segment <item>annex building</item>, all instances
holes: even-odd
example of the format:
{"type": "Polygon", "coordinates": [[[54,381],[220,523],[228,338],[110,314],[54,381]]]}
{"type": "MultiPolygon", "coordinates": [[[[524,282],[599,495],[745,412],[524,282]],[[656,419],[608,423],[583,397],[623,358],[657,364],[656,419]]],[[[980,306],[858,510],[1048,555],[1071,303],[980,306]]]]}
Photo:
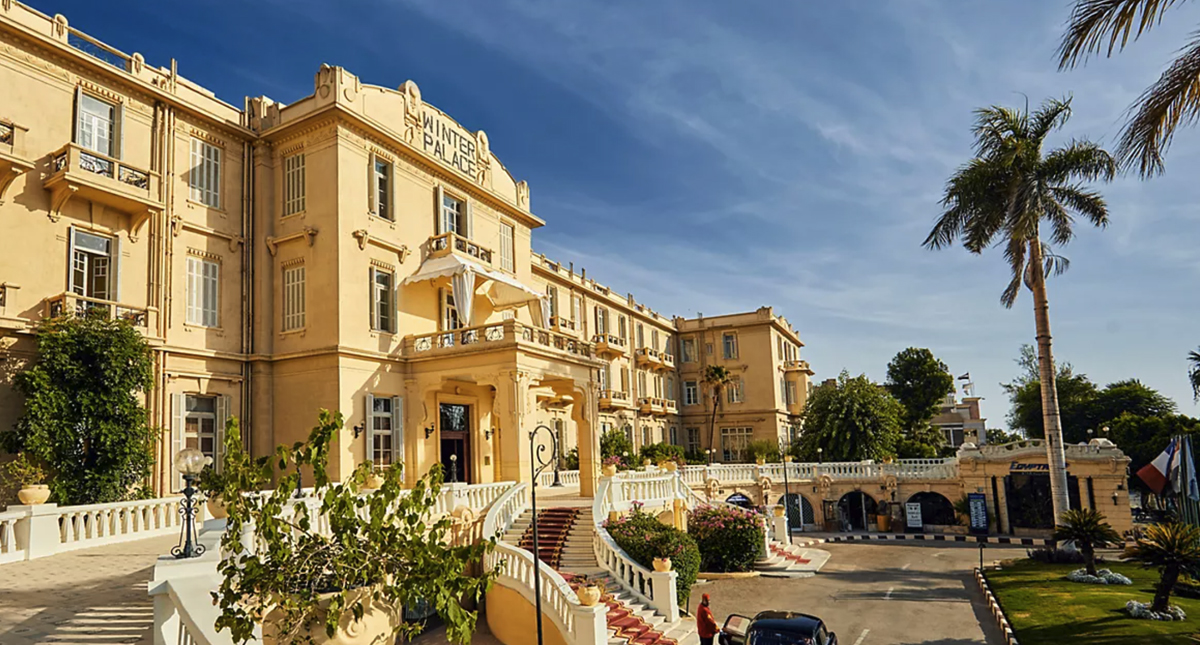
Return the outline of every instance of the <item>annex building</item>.
{"type": "MultiPolygon", "coordinates": [[[[186,445],[217,456],[226,418],[236,414],[254,454],[306,437],[320,407],[342,411],[347,421],[331,460],[335,478],[364,460],[405,464],[411,479],[439,461],[468,483],[529,479],[528,430],[542,422],[556,429],[566,450],[577,449],[583,473],[597,472],[600,432],[624,430],[636,446],[665,441],[738,462],[748,441],[794,435],[813,373],[800,357],[801,340],[790,324],[770,308],[730,315],[688,319],[666,317],[592,279],[582,270],[532,251],[534,231],[547,223],[532,209],[531,187],[504,167],[483,130],[470,130],[426,101],[413,80],[386,87],[366,84],[347,70],[325,64],[315,73],[312,94],[285,105],[260,95],[233,106],[169,68],[124,53],[18,1],[0,2],[0,237],[8,243],[0,261],[0,428],[10,428],[23,409],[9,378],[35,357],[33,332],[40,320],[93,310],[132,322],[153,348],[156,381],[146,400],[152,424],[163,429],[154,489],[165,492],[176,488],[169,457],[186,445]],[[716,435],[709,441],[706,424],[714,404],[702,380],[707,364],[725,365],[735,376],[720,404],[716,435]]],[[[583,494],[591,494],[592,477],[583,477],[583,494]]]]}

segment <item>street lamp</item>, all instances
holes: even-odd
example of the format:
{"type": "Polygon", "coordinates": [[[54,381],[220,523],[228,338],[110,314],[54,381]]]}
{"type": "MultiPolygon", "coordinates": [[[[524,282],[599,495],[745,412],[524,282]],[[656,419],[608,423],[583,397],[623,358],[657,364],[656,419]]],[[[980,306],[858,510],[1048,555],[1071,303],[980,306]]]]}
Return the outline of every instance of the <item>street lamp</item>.
{"type": "Polygon", "coordinates": [[[708,465],[711,466],[713,462],[713,456],[714,450],[711,448],[706,449],[707,461],[708,465]]]}
{"type": "Polygon", "coordinates": [[[822,455],[823,453],[823,448],[818,446],[817,450],[818,456],[818,460],[819,464],[824,462],[823,461],[822,455]]]}
{"type": "Polygon", "coordinates": [[[790,487],[788,473],[790,459],[790,446],[788,440],[781,440],[779,443],[783,464],[782,463],[785,486],[784,504],[785,510],[785,519],[789,543],[791,542],[791,536],[790,513],[791,508],[790,487]]]}
{"type": "Polygon", "coordinates": [[[182,533],[179,544],[171,549],[171,553],[178,559],[197,557],[205,553],[205,546],[199,543],[195,522],[197,507],[195,495],[198,491],[194,486],[196,478],[205,467],[212,463],[212,458],[205,455],[199,450],[192,447],[179,451],[175,458],[175,468],[184,478],[185,486],[182,492],[184,500],[179,509],[182,521],[182,533]]]}
{"type": "Polygon", "coordinates": [[[451,454],[449,458],[451,463],[451,483],[458,483],[457,476],[457,454],[451,454]]]}
{"type": "Polygon", "coordinates": [[[541,566],[536,501],[536,491],[540,474],[558,459],[559,453],[559,446],[556,433],[546,425],[540,424],[529,434],[530,448],[531,486],[530,498],[532,518],[532,551],[534,559],[534,580],[535,610],[537,630],[537,641],[539,645],[543,645],[542,610],[542,599],[540,591],[541,566]],[[547,459],[543,455],[546,449],[546,444],[536,444],[537,434],[543,430],[550,435],[551,445],[551,455],[547,459]]]}

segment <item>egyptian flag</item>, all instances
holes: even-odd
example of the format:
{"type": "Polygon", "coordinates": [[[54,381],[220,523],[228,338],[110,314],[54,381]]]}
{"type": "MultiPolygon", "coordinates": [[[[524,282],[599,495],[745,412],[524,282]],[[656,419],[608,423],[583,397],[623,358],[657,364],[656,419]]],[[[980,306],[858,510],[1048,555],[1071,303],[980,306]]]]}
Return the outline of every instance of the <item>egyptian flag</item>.
{"type": "Polygon", "coordinates": [[[1181,447],[1179,438],[1173,438],[1164,451],[1149,464],[1138,471],[1137,475],[1157,494],[1161,495],[1166,487],[1171,483],[1177,481],[1181,464],[1180,457],[1181,447]]]}

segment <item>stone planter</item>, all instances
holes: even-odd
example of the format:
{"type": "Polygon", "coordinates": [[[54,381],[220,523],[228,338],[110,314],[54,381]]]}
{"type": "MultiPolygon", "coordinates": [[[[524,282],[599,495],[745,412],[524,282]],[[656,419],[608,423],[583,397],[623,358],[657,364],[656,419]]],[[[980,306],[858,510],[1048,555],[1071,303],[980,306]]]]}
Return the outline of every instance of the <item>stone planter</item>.
{"type": "Polygon", "coordinates": [[[643,459],[643,466],[647,468],[651,467],[653,465],[651,460],[647,458],[648,459],[643,459]]]}
{"type": "Polygon", "coordinates": [[[370,490],[375,490],[381,488],[384,482],[383,477],[376,473],[371,473],[367,475],[364,484],[364,488],[370,490]]]}
{"type": "Polygon", "coordinates": [[[39,484],[25,486],[18,491],[18,497],[20,502],[25,505],[39,505],[45,503],[48,499],[50,495],[49,485],[39,484]]]}
{"type": "Polygon", "coordinates": [[[668,572],[672,570],[672,563],[670,558],[655,558],[653,561],[653,567],[656,572],[668,572]]]}
{"type": "Polygon", "coordinates": [[[783,459],[785,463],[792,463],[794,458],[790,455],[786,455],[783,459]]]}
{"type": "Polygon", "coordinates": [[[774,517],[784,517],[785,513],[785,507],[782,505],[775,505],[773,508],[774,517]]]}
{"type": "Polygon", "coordinates": [[[207,498],[206,503],[206,507],[209,519],[226,519],[228,516],[228,512],[219,495],[212,495],[207,498]]]}
{"type": "Polygon", "coordinates": [[[756,459],[756,465],[761,466],[765,465],[765,459],[760,457],[756,459]]]}
{"type": "MultiPolygon", "coordinates": [[[[370,599],[371,588],[356,590],[350,594],[350,604],[360,599],[364,604],[364,614],[361,620],[355,620],[352,612],[348,609],[344,611],[333,638],[327,637],[324,626],[325,615],[319,610],[309,632],[298,634],[299,642],[303,642],[306,635],[314,645],[371,645],[392,641],[391,633],[401,622],[400,607],[393,607],[370,599]]],[[[293,640],[283,640],[277,629],[278,621],[282,619],[280,612],[272,611],[265,618],[263,625],[263,645],[285,645],[293,640]]],[[[320,606],[324,610],[333,594],[324,594],[320,606]]]]}
{"type": "Polygon", "coordinates": [[[592,585],[581,587],[576,590],[577,596],[581,605],[588,607],[597,605],[601,597],[601,590],[598,586],[592,585]]]}
{"type": "Polygon", "coordinates": [[[615,476],[618,468],[614,465],[606,465],[602,467],[602,472],[603,476],[611,478],[615,476]]]}

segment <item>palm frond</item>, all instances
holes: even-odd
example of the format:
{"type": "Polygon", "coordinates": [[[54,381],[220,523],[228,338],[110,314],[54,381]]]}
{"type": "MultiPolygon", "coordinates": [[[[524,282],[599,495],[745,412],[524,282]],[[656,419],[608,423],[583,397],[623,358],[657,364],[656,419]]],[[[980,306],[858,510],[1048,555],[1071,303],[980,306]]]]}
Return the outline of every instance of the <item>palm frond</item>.
{"type": "Polygon", "coordinates": [[[1052,227],[1052,234],[1051,238],[1054,243],[1060,245],[1065,245],[1069,243],[1074,235],[1073,230],[1074,221],[1067,209],[1056,198],[1045,199],[1046,207],[1046,219],[1052,227]]]}
{"type": "Polygon", "coordinates": [[[1026,112],[1002,106],[992,106],[975,110],[976,123],[973,129],[977,155],[983,157],[1002,151],[1014,139],[1023,138],[1028,129],[1028,116],[1026,112]]]}
{"type": "MultiPolygon", "coordinates": [[[[1094,225],[1100,228],[1105,228],[1110,220],[1106,202],[1099,192],[1077,185],[1055,186],[1050,188],[1050,192],[1053,198],[1065,207],[1082,215],[1094,225]]],[[[1066,241],[1055,241],[1061,245],[1069,241],[1069,235],[1066,241]]]]}
{"type": "Polygon", "coordinates": [[[1043,243],[1041,246],[1043,258],[1043,270],[1046,277],[1053,275],[1060,275],[1064,273],[1069,269],[1070,261],[1067,257],[1061,255],[1055,252],[1050,245],[1043,243]]]}
{"type": "Polygon", "coordinates": [[[1194,124],[1200,114],[1200,33],[1195,33],[1187,46],[1158,80],[1143,92],[1135,102],[1136,108],[1124,126],[1117,149],[1117,158],[1123,167],[1137,166],[1139,174],[1144,177],[1160,174],[1163,170],[1162,156],[1169,147],[1178,126],[1194,124]]]}
{"type": "Polygon", "coordinates": [[[1079,0],[1072,11],[1065,34],[1057,52],[1060,69],[1067,69],[1085,61],[1091,55],[1103,52],[1105,56],[1111,56],[1113,52],[1124,49],[1132,37],[1134,41],[1155,25],[1161,22],[1163,14],[1178,0],[1079,0]]]}
{"type": "Polygon", "coordinates": [[[1009,175],[1001,165],[990,160],[977,158],[961,168],[948,182],[945,195],[942,202],[946,209],[923,244],[926,248],[937,249],[950,245],[961,236],[965,247],[973,253],[979,253],[990,244],[994,236],[1003,226],[1005,215],[1004,210],[998,207],[993,195],[1009,181],[1009,175]]]}
{"type": "Polygon", "coordinates": [[[1188,359],[1192,366],[1189,372],[1189,378],[1194,394],[1194,400],[1200,401],[1200,350],[1189,352],[1188,359]]]}
{"type": "Polygon", "coordinates": [[[1067,145],[1054,150],[1045,156],[1038,171],[1039,179],[1049,184],[1058,184],[1072,180],[1097,180],[1110,181],[1116,176],[1117,164],[1114,157],[1096,143],[1085,140],[1073,140],[1067,145]]]}
{"type": "Polygon", "coordinates": [[[1040,143],[1050,132],[1063,126],[1071,116],[1071,97],[1062,100],[1054,99],[1047,99],[1031,117],[1031,125],[1029,131],[1030,138],[1040,143]]]}
{"type": "Polygon", "coordinates": [[[1012,270],[1012,279],[1002,294],[1001,301],[1006,308],[1011,308],[1015,302],[1021,286],[1026,266],[1026,249],[1025,240],[1010,235],[1005,250],[1005,256],[1009,263],[1012,270]]]}

